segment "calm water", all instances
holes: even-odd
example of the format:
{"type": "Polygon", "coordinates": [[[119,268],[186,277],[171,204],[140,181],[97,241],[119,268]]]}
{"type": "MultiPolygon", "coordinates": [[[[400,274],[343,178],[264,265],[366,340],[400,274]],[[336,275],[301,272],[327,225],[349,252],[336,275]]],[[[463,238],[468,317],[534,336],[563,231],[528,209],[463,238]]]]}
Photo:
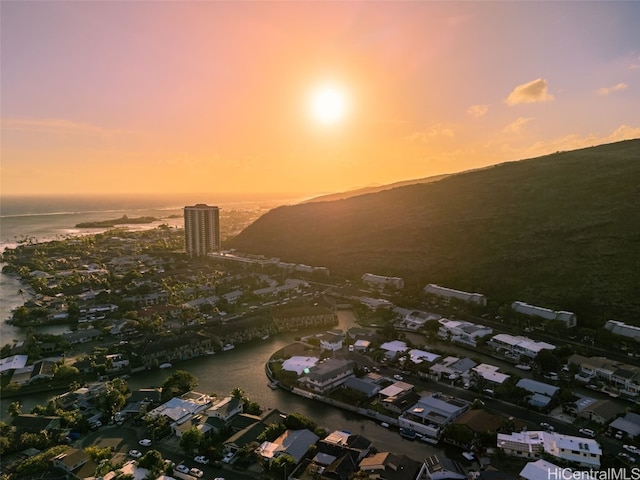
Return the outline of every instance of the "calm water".
{"type": "MultiPolygon", "coordinates": [[[[250,399],[257,402],[264,408],[277,409],[287,413],[298,412],[330,430],[345,430],[366,436],[379,448],[405,454],[417,460],[421,460],[430,455],[438,452],[443,459],[442,451],[420,442],[413,442],[403,439],[394,431],[384,428],[372,421],[350,413],[313,401],[301,398],[282,390],[270,390],[264,368],[265,363],[274,352],[294,341],[294,333],[283,333],[264,340],[238,346],[233,350],[176,364],[173,370],[187,370],[199,379],[199,383],[195,390],[205,393],[227,394],[236,387],[242,388],[250,399]]],[[[127,381],[132,389],[160,386],[164,380],[172,372],[165,370],[155,370],[131,376],[127,381]]],[[[45,403],[51,395],[47,393],[28,397],[21,397],[22,411],[27,412],[36,405],[45,403]]],[[[339,327],[344,330],[356,325],[353,311],[338,311],[339,327]]],[[[9,401],[2,399],[0,403],[2,420],[7,421],[9,417],[6,411],[9,401]]]]}

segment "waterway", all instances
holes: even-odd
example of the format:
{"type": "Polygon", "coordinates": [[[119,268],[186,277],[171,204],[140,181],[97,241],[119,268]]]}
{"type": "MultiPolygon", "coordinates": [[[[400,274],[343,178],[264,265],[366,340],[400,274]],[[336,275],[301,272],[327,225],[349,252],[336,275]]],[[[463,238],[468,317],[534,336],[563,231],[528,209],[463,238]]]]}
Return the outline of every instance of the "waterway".
{"type": "MultiPolygon", "coordinates": [[[[286,413],[298,412],[330,431],[335,430],[345,430],[355,434],[363,435],[374,443],[378,449],[392,451],[399,454],[405,454],[418,461],[436,453],[444,460],[442,452],[428,444],[404,439],[395,431],[385,428],[373,421],[319,402],[302,398],[283,390],[273,390],[269,387],[264,368],[267,361],[272,354],[281,348],[294,342],[296,336],[311,334],[313,330],[293,333],[283,333],[273,336],[266,340],[257,340],[225,352],[219,352],[214,355],[194,359],[174,365],[173,370],[155,370],[133,375],[127,380],[131,389],[158,387],[171,372],[178,369],[188,371],[198,379],[196,390],[205,393],[223,395],[229,393],[236,387],[243,389],[248,397],[266,409],[277,409],[286,413]]],[[[50,397],[50,392],[19,398],[23,412],[29,412],[35,405],[45,404],[50,397]]],[[[351,310],[339,310],[339,328],[345,331],[349,328],[357,325],[355,316],[351,310]]],[[[0,399],[2,421],[10,421],[7,412],[8,405],[12,399],[0,399]]]]}

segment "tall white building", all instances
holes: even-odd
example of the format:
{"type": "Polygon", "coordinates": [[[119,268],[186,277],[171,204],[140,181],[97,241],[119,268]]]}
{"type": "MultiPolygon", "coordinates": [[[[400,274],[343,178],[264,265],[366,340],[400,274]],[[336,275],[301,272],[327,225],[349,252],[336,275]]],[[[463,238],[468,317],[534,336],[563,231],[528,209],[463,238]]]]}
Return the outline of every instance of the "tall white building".
{"type": "Polygon", "coordinates": [[[205,204],[196,204],[198,205],[184,207],[184,219],[185,241],[186,252],[191,256],[199,256],[206,255],[211,252],[219,251],[221,246],[220,239],[219,216],[219,208],[216,206],[209,206],[205,204]]]}

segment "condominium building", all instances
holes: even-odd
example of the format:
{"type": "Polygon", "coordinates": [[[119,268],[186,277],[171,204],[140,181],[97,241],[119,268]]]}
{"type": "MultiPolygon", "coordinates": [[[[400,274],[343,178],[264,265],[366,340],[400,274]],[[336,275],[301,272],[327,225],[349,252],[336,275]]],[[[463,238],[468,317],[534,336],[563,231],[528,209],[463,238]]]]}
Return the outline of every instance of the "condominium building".
{"type": "Polygon", "coordinates": [[[221,246],[220,240],[219,209],[217,206],[209,206],[205,204],[196,204],[198,205],[184,207],[184,223],[186,252],[191,256],[201,256],[206,255],[211,252],[219,251],[221,246]]]}

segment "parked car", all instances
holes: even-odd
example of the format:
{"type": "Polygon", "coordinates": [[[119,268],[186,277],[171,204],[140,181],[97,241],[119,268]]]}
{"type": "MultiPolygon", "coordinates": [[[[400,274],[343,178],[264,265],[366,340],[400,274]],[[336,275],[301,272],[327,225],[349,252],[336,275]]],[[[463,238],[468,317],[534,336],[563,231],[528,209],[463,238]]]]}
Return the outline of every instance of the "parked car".
{"type": "Polygon", "coordinates": [[[205,465],[209,464],[210,460],[204,456],[197,456],[193,458],[196,463],[205,464],[205,465]]]}
{"type": "Polygon", "coordinates": [[[590,429],[584,428],[582,428],[578,431],[582,434],[592,438],[596,435],[594,431],[590,429]]]}
{"type": "Polygon", "coordinates": [[[151,446],[152,442],[150,439],[142,439],[139,441],[139,445],[144,446],[146,447],[151,446]]]}
{"type": "Polygon", "coordinates": [[[637,447],[633,445],[628,445],[626,444],[622,446],[626,450],[634,454],[640,454],[640,449],[637,447]]]}
{"type": "Polygon", "coordinates": [[[402,381],[403,379],[404,378],[400,375],[397,374],[393,375],[393,377],[395,380],[402,381]]]}
{"type": "Polygon", "coordinates": [[[555,431],[555,429],[553,426],[546,422],[541,422],[540,425],[543,429],[550,431],[555,431]]]}
{"type": "Polygon", "coordinates": [[[142,457],[142,453],[140,451],[136,450],[131,450],[127,453],[129,453],[129,457],[130,456],[137,459],[142,457]]]}
{"type": "Polygon", "coordinates": [[[620,452],[617,456],[622,459],[630,463],[635,463],[636,461],[636,459],[628,454],[624,452],[620,452]]]}
{"type": "Polygon", "coordinates": [[[189,474],[190,472],[190,468],[183,464],[178,464],[175,468],[175,470],[181,473],[189,474]]]}
{"type": "Polygon", "coordinates": [[[200,478],[204,475],[203,471],[195,467],[194,467],[190,469],[189,474],[196,477],[200,478]]]}
{"type": "Polygon", "coordinates": [[[223,457],[222,461],[225,463],[230,463],[234,455],[234,453],[233,452],[229,452],[223,457]]]}

